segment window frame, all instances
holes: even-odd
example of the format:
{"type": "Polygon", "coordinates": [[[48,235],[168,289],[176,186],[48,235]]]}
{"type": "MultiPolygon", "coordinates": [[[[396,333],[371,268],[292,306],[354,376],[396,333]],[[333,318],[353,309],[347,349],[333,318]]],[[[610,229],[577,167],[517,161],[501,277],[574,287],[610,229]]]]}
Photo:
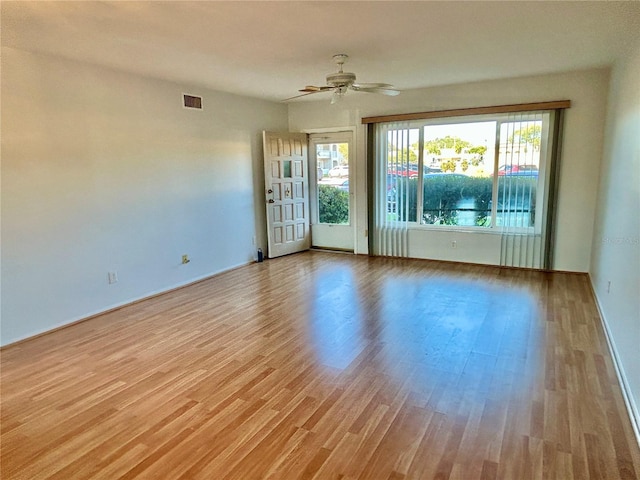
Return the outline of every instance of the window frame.
{"type": "MultiPolygon", "coordinates": [[[[416,210],[415,218],[405,220],[409,229],[422,229],[440,231],[458,231],[478,233],[498,234],[502,232],[503,227],[497,223],[499,184],[501,178],[498,174],[500,163],[501,145],[506,144],[506,139],[501,138],[501,126],[508,123],[524,123],[532,121],[542,121],[541,140],[536,188],[536,205],[543,203],[548,190],[547,172],[552,150],[549,145],[551,129],[554,121],[554,110],[537,111],[520,111],[516,119],[510,113],[490,113],[474,115],[435,117],[407,121],[407,131],[416,129],[418,133],[418,172],[424,172],[425,158],[424,160],[425,128],[432,126],[452,125],[495,122],[494,151],[493,159],[491,206],[489,225],[485,226],[461,225],[439,225],[423,223],[424,199],[424,175],[417,175],[416,210]]],[[[534,225],[526,227],[509,227],[512,233],[532,234],[540,235],[543,227],[543,208],[536,208],[534,225]]],[[[398,218],[395,222],[403,222],[398,218]]]]}

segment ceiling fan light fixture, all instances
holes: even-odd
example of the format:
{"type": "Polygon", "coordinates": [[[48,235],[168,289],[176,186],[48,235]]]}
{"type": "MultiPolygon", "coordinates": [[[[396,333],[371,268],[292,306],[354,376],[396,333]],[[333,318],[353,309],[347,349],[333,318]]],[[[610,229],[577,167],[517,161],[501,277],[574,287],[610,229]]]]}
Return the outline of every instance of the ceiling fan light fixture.
{"type": "Polygon", "coordinates": [[[348,90],[348,86],[344,85],[337,87],[333,90],[331,104],[334,104],[340,102],[348,90]]]}

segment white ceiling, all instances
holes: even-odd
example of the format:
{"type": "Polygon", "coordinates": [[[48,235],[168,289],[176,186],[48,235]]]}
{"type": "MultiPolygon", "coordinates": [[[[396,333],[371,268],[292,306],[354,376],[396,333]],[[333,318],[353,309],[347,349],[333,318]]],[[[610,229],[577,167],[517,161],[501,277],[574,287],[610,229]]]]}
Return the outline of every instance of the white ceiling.
{"type": "Polygon", "coordinates": [[[277,101],[295,95],[306,84],[323,85],[326,74],[336,70],[331,55],[345,52],[351,56],[345,70],[355,72],[359,82],[387,82],[404,89],[610,66],[628,48],[637,48],[640,29],[640,2],[486,2],[368,1],[352,2],[245,1],[39,2],[2,0],[2,46],[41,52],[197,86],[277,101]]]}

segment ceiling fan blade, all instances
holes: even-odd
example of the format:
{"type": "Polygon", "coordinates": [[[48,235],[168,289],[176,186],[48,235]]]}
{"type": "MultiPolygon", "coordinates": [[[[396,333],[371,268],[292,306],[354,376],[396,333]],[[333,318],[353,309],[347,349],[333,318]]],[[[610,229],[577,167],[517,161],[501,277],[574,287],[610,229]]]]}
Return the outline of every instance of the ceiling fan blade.
{"type": "Polygon", "coordinates": [[[335,90],[335,87],[331,86],[313,86],[308,85],[304,89],[300,89],[299,91],[303,94],[295,96],[283,100],[281,101],[286,101],[298,98],[304,96],[316,93],[321,93],[335,90]]]}
{"type": "Polygon", "coordinates": [[[321,87],[315,86],[307,86],[303,89],[298,90],[301,92],[312,93],[326,91],[331,89],[335,87],[327,86],[319,86],[321,87]]]}
{"type": "MultiPolygon", "coordinates": [[[[321,93],[325,91],[326,90],[316,90],[312,91],[305,91],[305,93],[284,99],[282,100],[283,102],[294,99],[309,95],[316,93],[321,93]]],[[[299,91],[303,91],[305,90],[301,90],[299,91]]]]}
{"type": "Polygon", "coordinates": [[[390,84],[384,83],[355,83],[351,86],[355,89],[354,90],[358,89],[367,88],[392,88],[394,87],[390,84]]]}
{"type": "Polygon", "coordinates": [[[389,96],[394,96],[399,95],[400,91],[392,87],[374,87],[368,88],[370,87],[360,88],[362,87],[353,88],[354,86],[350,87],[355,91],[369,93],[374,93],[381,94],[389,96]]]}

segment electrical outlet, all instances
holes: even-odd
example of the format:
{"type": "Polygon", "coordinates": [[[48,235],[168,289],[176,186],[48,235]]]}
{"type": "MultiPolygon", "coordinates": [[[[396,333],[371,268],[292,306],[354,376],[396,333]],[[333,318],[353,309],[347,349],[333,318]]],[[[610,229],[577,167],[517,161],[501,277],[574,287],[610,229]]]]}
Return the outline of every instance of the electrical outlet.
{"type": "Polygon", "coordinates": [[[451,242],[451,248],[455,249],[457,246],[457,240],[456,242],[455,240],[451,242]]]}
{"type": "Polygon", "coordinates": [[[113,284],[118,282],[118,277],[117,272],[108,272],[108,282],[109,284],[113,284]]]}
{"type": "Polygon", "coordinates": [[[608,281],[607,284],[607,292],[605,293],[609,294],[611,289],[611,281],[608,281]]]}
{"type": "Polygon", "coordinates": [[[182,259],[181,263],[184,264],[186,264],[190,262],[188,255],[184,254],[183,256],[182,254],[182,259]]]}

